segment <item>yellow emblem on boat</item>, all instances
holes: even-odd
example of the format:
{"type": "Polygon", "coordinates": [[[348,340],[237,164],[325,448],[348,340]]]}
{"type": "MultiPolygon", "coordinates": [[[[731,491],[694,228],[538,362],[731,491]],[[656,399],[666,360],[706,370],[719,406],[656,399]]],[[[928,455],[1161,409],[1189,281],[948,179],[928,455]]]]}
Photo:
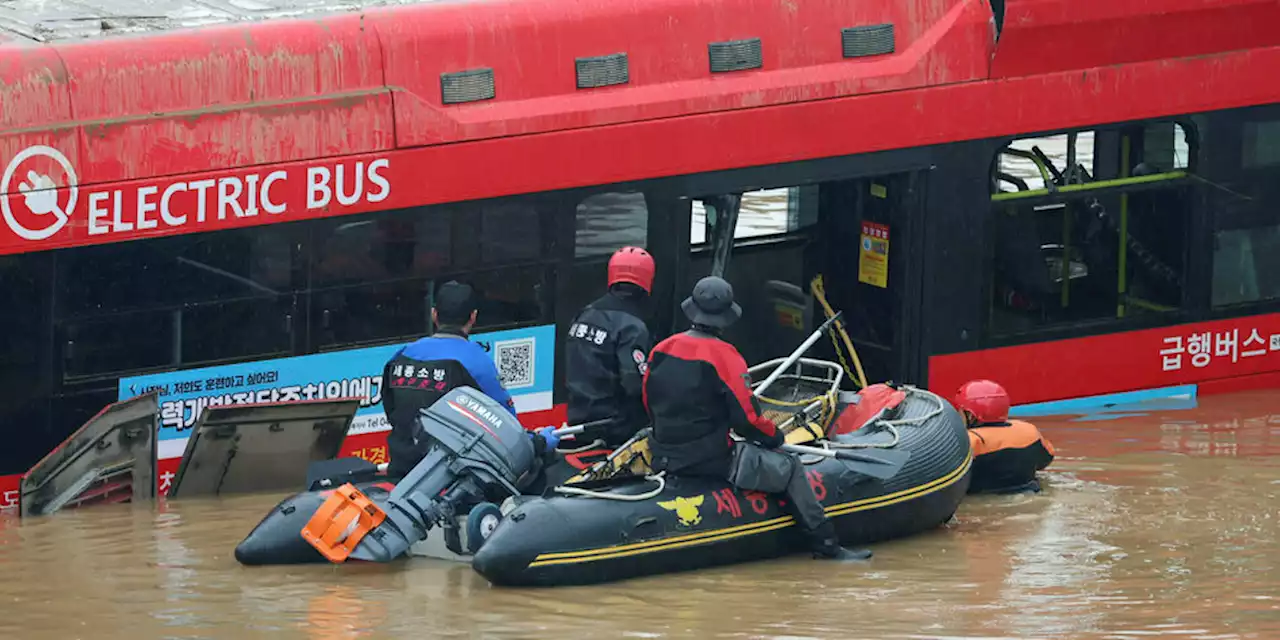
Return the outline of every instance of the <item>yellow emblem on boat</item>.
{"type": "Polygon", "coordinates": [[[705,496],[699,495],[693,498],[677,497],[675,500],[657,503],[659,506],[666,510],[675,512],[679,520],[679,524],[686,526],[692,526],[700,523],[701,519],[699,507],[703,504],[705,496]]]}

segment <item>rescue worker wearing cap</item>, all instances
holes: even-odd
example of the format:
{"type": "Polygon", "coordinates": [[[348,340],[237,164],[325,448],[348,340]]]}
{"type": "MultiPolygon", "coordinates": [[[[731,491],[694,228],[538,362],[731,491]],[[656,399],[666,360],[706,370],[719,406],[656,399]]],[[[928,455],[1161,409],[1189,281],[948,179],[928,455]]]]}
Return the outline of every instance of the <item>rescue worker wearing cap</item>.
{"type": "Polygon", "coordinates": [[[607,266],[608,292],[581,310],[570,323],[565,349],[566,366],[567,418],[570,425],[609,421],[602,425],[590,427],[575,439],[577,443],[590,443],[599,439],[610,450],[621,446],[648,423],[642,399],[642,382],[653,342],[645,321],[656,268],[650,253],[638,247],[623,247],[614,253],[607,266]]]}
{"type": "Polygon", "coordinates": [[[1008,394],[1002,386],[990,380],[980,379],[967,382],[958,390],[953,403],[965,418],[974,455],[974,459],[969,493],[1016,493],[1041,491],[1036,472],[1047,467],[1054,460],[1055,451],[1051,442],[1031,423],[1009,419],[1010,401],[1008,394]]]}
{"type": "MultiPolygon", "coordinates": [[[[430,445],[418,421],[419,414],[453,389],[464,385],[479,390],[515,414],[514,401],[502,385],[494,362],[480,346],[468,340],[476,320],[477,310],[472,287],[451,280],[437,289],[431,315],[436,331],[433,335],[418,340],[397,351],[384,366],[382,385],[382,404],[392,431],[388,437],[389,461],[388,476],[402,477],[421,461],[430,445]]],[[[551,426],[534,433],[535,452],[542,458],[559,442],[551,426]]]]}
{"type": "Polygon", "coordinates": [[[741,318],[741,308],[734,300],[731,284],[713,275],[699,281],[681,307],[693,325],[690,330],[665,339],[653,349],[643,387],[645,404],[654,428],[649,443],[654,468],[673,476],[706,476],[726,479],[739,489],[786,495],[787,506],[810,540],[814,558],[849,560],[870,558],[870,551],[841,548],[836,531],[806,478],[802,463],[794,456],[773,450],[785,443],[785,436],[772,421],[762,415],[752,391],[746,363],[738,351],[720,337],[721,331],[741,318]],[[751,442],[734,442],[729,435],[731,429],[751,442]]]}

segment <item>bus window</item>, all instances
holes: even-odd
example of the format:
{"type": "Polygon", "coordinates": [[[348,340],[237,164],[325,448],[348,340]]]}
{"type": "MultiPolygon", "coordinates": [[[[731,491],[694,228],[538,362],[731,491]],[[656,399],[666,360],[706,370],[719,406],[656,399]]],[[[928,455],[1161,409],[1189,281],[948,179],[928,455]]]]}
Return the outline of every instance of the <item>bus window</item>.
{"type": "MultiPolygon", "coordinates": [[[[543,237],[539,209],[527,200],[508,201],[498,204],[487,204],[480,207],[479,225],[480,257],[484,266],[491,266],[538,260],[544,254],[543,237]]],[[[464,222],[463,227],[470,225],[464,222]]]]}
{"type": "Polygon", "coordinates": [[[435,285],[454,279],[473,285],[478,297],[477,331],[549,320],[553,258],[546,249],[543,212],[532,197],[437,207],[424,207],[316,222],[312,238],[309,328],[311,337],[308,349],[323,351],[415,339],[429,333],[431,298],[435,285]]]}
{"type": "MultiPolygon", "coordinates": [[[[997,164],[993,180],[997,186],[995,192],[1023,191],[1045,189],[1050,185],[1059,186],[1071,183],[1093,182],[1104,178],[1094,176],[1098,169],[1110,173],[1110,177],[1120,177],[1113,167],[1105,166],[1114,162],[1103,158],[1103,165],[1095,166],[1094,157],[1096,131],[1083,130],[1067,134],[1019,139],[1012,142],[996,157],[997,164]]],[[[1189,146],[1181,124],[1168,122],[1148,125],[1143,128],[1142,135],[1146,155],[1140,160],[1156,170],[1171,171],[1189,168],[1189,146]]]]}
{"type": "MultiPolygon", "coordinates": [[[[738,222],[734,230],[734,239],[748,239],[790,233],[817,222],[816,198],[810,192],[809,197],[801,197],[801,189],[816,190],[815,186],[806,188],[798,187],[789,187],[766,189],[744,192],[741,196],[738,222]]],[[[692,203],[692,219],[690,242],[693,246],[706,245],[709,241],[707,234],[709,211],[711,215],[711,224],[715,223],[714,206],[710,207],[702,200],[694,199],[692,203]]]]}
{"type": "Polygon", "coordinates": [[[1192,157],[1192,143],[1182,123],[1165,122],[1018,140],[1005,147],[995,160],[992,178],[993,208],[990,242],[992,272],[989,335],[1014,335],[1041,327],[1174,311],[1182,306],[1187,229],[1193,184],[1187,179],[1192,157]]]}
{"type": "Polygon", "coordinates": [[[1214,306],[1225,306],[1280,298],[1280,120],[1245,122],[1241,128],[1241,171],[1228,190],[1219,190],[1213,194],[1215,222],[1212,302],[1214,306]]]}
{"type": "Polygon", "coordinates": [[[288,354],[291,350],[297,315],[295,306],[300,266],[295,248],[303,242],[304,225],[274,225],[245,229],[153,239],[56,251],[54,320],[65,383],[110,379],[125,372],[288,354]]]}
{"type": "Polygon", "coordinates": [[[310,286],[321,289],[346,284],[431,276],[449,268],[453,261],[451,238],[451,217],[441,210],[423,207],[359,217],[342,217],[315,221],[312,232],[310,270],[310,286]]]}
{"type": "Polygon", "coordinates": [[[574,257],[580,259],[610,255],[619,248],[625,246],[645,247],[648,239],[648,211],[644,193],[639,192],[608,192],[591,195],[577,205],[575,220],[575,242],[574,257]]]}
{"type": "MultiPolygon", "coordinates": [[[[999,192],[1043,189],[1054,182],[1055,177],[1047,168],[1050,163],[1057,167],[1067,162],[1068,134],[1015,140],[997,157],[996,180],[999,192]]],[[[1076,163],[1093,170],[1094,131],[1081,131],[1076,134],[1074,147],[1076,163]]]]}
{"type": "Polygon", "coordinates": [[[457,279],[473,286],[477,296],[477,330],[496,329],[541,322],[552,322],[554,291],[552,287],[552,266],[504,269],[460,275],[457,279]]]}
{"type": "Polygon", "coordinates": [[[1242,161],[1241,166],[1246,169],[1254,169],[1280,166],[1280,120],[1259,122],[1245,122],[1242,128],[1242,161]]]}
{"type": "Polygon", "coordinates": [[[0,256],[0,303],[7,312],[0,314],[0,389],[0,424],[21,435],[6,438],[6,444],[0,451],[0,475],[25,472],[37,460],[57,444],[58,439],[48,434],[49,374],[47,370],[50,325],[48,315],[52,291],[51,283],[52,253],[46,253],[0,256]]]}
{"type": "Polygon", "coordinates": [[[416,339],[431,333],[430,318],[431,295],[435,286],[453,279],[473,286],[477,297],[476,332],[532,323],[545,319],[549,321],[551,267],[511,267],[477,272],[445,273],[434,279],[416,279],[364,284],[312,292],[311,330],[315,349],[322,351],[416,339]]]}
{"type": "MultiPolygon", "coordinates": [[[[606,292],[608,260],[617,249],[626,246],[648,247],[648,233],[650,221],[650,196],[643,191],[610,191],[584,196],[570,195],[575,203],[575,217],[573,259],[569,267],[559,272],[561,315],[559,322],[566,323],[582,308],[606,292]]],[[[667,269],[667,265],[658,265],[659,271],[667,269]]]]}

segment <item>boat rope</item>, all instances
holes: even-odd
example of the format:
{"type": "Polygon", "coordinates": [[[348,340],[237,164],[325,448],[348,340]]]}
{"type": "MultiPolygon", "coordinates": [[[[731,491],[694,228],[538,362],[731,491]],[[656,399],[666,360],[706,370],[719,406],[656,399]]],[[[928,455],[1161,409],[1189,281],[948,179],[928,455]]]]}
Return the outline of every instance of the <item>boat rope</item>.
{"type": "Polygon", "coordinates": [[[871,426],[881,427],[891,431],[894,436],[893,442],[887,445],[873,444],[862,445],[854,444],[831,443],[833,448],[864,448],[868,447],[883,448],[889,448],[896,445],[899,437],[897,427],[922,424],[941,414],[945,408],[945,402],[938,396],[932,392],[909,385],[904,385],[903,390],[909,396],[914,396],[926,398],[932,401],[935,407],[926,414],[912,418],[890,419],[877,418],[871,422],[871,426]]]}
{"type": "Polygon", "coordinates": [[[597,439],[592,442],[579,448],[569,449],[558,449],[558,453],[569,454],[575,454],[580,453],[604,446],[606,442],[602,439],[597,439]]]}
{"type": "MultiPolygon", "coordinates": [[[[932,392],[909,385],[904,385],[903,390],[909,395],[926,398],[932,401],[935,406],[932,410],[925,414],[917,417],[892,420],[880,418],[875,419],[868,424],[868,428],[877,428],[887,431],[893,436],[889,442],[881,443],[844,443],[828,440],[822,440],[810,445],[825,449],[833,450],[844,449],[888,449],[896,447],[900,441],[900,433],[897,427],[919,425],[941,414],[945,409],[945,404],[941,398],[932,392]]],[[[801,455],[800,460],[807,465],[816,464],[826,458],[817,455],[807,456],[801,455]]]]}
{"type": "Polygon", "coordinates": [[[555,492],[566,495],[573,495],[601,499],[632,502],[648,500],[660,495],[665,488],[664,471],[656,474],[643,476],[645,480],[656,484],[655,488],[639,494],[625,494],[606,491],[599,491],[570,486],[557,486],[553,488],[555,492]]]}

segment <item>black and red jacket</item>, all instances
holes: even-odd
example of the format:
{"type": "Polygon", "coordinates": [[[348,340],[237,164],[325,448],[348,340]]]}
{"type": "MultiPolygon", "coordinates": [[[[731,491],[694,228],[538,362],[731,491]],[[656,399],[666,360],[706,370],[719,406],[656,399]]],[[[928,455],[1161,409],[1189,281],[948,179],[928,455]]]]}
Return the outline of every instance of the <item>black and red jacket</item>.
{"type": "Polygon", "coordinates": [[[784,438],[772,421],[761,415],[758,404],[751,392],[749,375],[745,361],[732,345],[714,336],[694,330],[669,337],[658,344],[650,354],[648,371],[644,378],[643,400],[653,428],[650,445],[654,468],[676,474],[727,477],[731,460],[730,428],[748,439],[772,448],[782,445],[784,438]]]}

